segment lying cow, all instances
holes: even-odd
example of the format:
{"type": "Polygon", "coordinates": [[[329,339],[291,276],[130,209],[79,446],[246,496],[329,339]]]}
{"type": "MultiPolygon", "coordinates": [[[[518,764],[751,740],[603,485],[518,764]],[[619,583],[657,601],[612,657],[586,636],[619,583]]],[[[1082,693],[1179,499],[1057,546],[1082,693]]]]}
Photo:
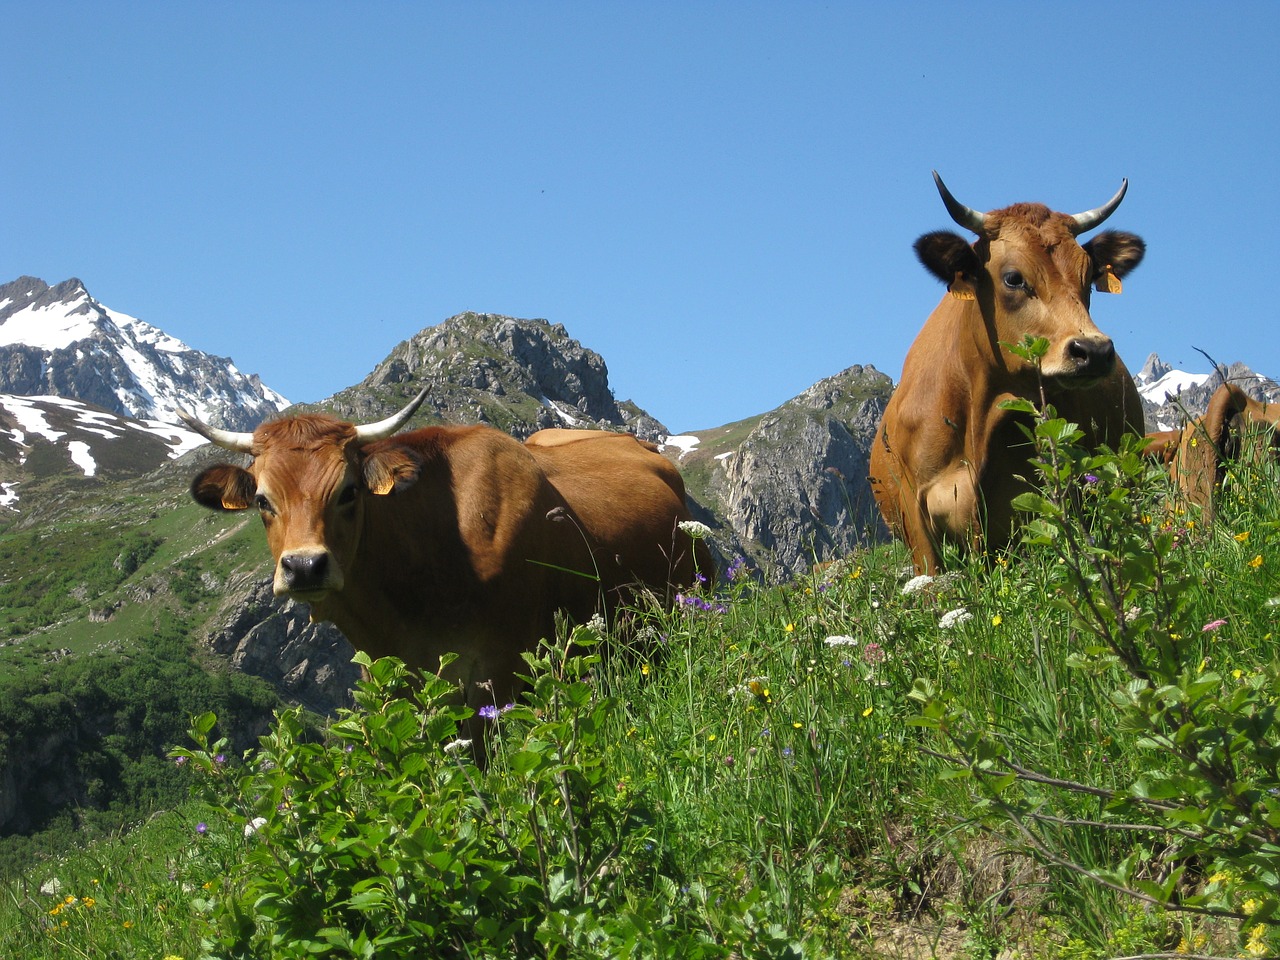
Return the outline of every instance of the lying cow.
{"type": "Polygon", "coordinates": [[[900,381],[885,410],[871,452],[870,471],[874,494],[887,523],[910,547],[917,573],[937,572],[944,542],[965,549],[983,549],[998,550],[1010,541],[1015,520],[1012,499],[1026,488],[1031,451],[1019,426],[1026,418],[1000,408],[1001,401],[1015,398],[1049,401],[1061,416],[1080,425],[1088,445],[1117,445],[1124,431],[1143,432],[1141,399],[1111,340],[1096,327],[1089,313],[1091,288],[1119,293],[1121,279],[1140,263],[1146,248],[1134,234],[1105,231],[1082,246],[1075,237],[1104,223],[1122,201],[1128,182],[1102,207],[1076,215],[1057,213],[1042,205],[1024,203],[983,214],[958,203],[935,172],[935,183],[953,220],[979,236],[975,244],[947,230],[926,234],[914,244],[919,260],[949,288],[908,351],[900,381]],[[1027,335],[1046,338],[1050,346],[1039,370],[1009,350],[1027,335]]]}
{"type": "Polygon", "coordinates": [[[1172,480],[1182,503],[1200,508],[1202,519],[1207,522],[1213,518],[1215,489],[1224,481],[1228,464],[1245,456],[1260,458],[1267,450],[1274,459],[1280,459],[1280,405],[1254,400],[1235,384],[1223,383],[1212,395],[1205,415],[1190,422],[1182,430],[1147,433],[1147,452],[1168,465],[1172,480]],[[1250,436],[1258,438],[1251,443],[1250,436]]]}
{"type": "Polygon", "coordinates": [[[375,658],[393,655],[415,668],[436,670],[441,653],[459,654],[449,673],[462,683],[468,704],[505,703],[515,694],[514,674],[525,668],[520,655],[554,635],[558,611],[578,622],[652,594],[664,602],[711,572],[709,551],[677,526],[689,518],[682,479],[669,462],[627,435],[607,435],[549,447],[527,446],[488,426],[435,426],[395,436],[426,396],[425,391],[398,413],[380,423],[358,426],[323,415],[305,414],[268,422],[251,433],[223,432],[182,413],[186,424],[219,446],[253,456],[250,467],[219,464],[200,472],[190,487],[197,502],[219,511],[258,508],[275,561],[274,593],[310,604],[313,619],[335,622],[355,647],[375,658]],[[476,689],[482,681],[492,681],[492,691],[476,689]]]}

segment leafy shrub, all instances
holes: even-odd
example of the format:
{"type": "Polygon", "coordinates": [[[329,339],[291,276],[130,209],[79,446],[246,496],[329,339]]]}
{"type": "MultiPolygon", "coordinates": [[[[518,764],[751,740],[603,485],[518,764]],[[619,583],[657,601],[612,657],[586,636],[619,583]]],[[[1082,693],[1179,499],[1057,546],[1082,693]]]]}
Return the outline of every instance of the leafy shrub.
{"type": "Polygon", "coordinates": [[[244,857],[208,905],[212,930],[207,947],[214,956],[256,957],[591,956],[726,957],[733,945],[774,957],[799,953],[782,931],[769,925],[762,893],[747,891],[719,904],[713,891],[675,875],[644,792],[619,789],[607,766],[602,732],[619,704],[595,690],[591,678],[598,636],[593,627],[577,627],[569,647],[527,655],[533,684],[524,704],[487,707],[479,719],[455,704],[455,688],[438,676],[411,677],[400,661],[359,658],[371,675],[355,694],[359,710],[341,713],[324,742],[308,742],[299,710],[280,713],[276,726],[240,767],[227,760],[224,741],[209,739],[217,719],[210,713],[195,719],[191,734],[198,748],[173,752],[201,772],[226,814],[246,825],[244,857]],[[487,769],[475,763],[477,752],[489,755],[487,769]],[[460,723],[478,739],[460,737],[460,723]]]}

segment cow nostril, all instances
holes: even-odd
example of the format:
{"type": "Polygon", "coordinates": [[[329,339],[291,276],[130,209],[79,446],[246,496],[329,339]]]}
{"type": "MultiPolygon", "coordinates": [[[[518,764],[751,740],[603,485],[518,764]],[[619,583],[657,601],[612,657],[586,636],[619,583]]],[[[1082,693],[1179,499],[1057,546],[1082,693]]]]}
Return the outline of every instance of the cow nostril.
{"type": "Polygon", "coordinates": [[[1106,373],[1114,363],[1115,356],[1114,343],[1109,339],[1084,339],[1079,338],[1070,340],[1066,346],[1066,356],[1076,363],[1082,373],[1106,373]]]}
{"type": "Polygon", "coordinates": [[[310,554],[284,555],[279,562],[286,582],[291,589],[304,589],[323,585],[328,565],[328,557],[326,553],[310,554]]]}

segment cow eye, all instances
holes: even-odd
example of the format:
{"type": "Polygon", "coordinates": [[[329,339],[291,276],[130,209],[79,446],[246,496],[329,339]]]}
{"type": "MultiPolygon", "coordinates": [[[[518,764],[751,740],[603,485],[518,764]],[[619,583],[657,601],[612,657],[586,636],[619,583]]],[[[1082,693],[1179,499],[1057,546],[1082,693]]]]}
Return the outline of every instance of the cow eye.
{"type": "Polygon", "coordinates": [[[255,504],[259,511],[265,515],[273,515],[275,512],[268,498],[263,494],[258,494],[255,498],[255,504]]]}
{"type": "Polygon", "coordinates": [[[355,502],[357,495],[357,488],[355,484],[349,484],[340,491],[336,501],[338,506],[347,506],[355,502]]]}
{"type": "Polygon", "coordinates": [[[1016,290],[1021,289],[1026,289],[1026,284],[1023,276],[1018,270],[1008,270],[1003,274],[1002,279],[1007,288],[1016,290]]]}

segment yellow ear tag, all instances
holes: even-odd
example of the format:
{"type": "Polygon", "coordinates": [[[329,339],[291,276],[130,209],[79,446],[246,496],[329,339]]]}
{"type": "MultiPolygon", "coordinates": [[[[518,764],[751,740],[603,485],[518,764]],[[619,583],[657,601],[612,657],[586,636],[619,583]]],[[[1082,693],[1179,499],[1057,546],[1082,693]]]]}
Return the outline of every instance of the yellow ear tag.
{"type": "Polygon", "coordinates": [[[965,279],[962,273],[957,272],[953,281],[948,287],[948,291],[953,298],[963,301],[972,301],[976,299],[976,293],[974,287],[969,281],[965,279]]]}
{"type": "Polygon", "coordinates": [[[1122,286],[1120,281],[1113,271],[1112,265],[1108,264],[1103,267],[1101,274],[1096,281],[1095,287],[1098,291],[1115,294],[1120,294],[1122,290],[1122,286]]]}

